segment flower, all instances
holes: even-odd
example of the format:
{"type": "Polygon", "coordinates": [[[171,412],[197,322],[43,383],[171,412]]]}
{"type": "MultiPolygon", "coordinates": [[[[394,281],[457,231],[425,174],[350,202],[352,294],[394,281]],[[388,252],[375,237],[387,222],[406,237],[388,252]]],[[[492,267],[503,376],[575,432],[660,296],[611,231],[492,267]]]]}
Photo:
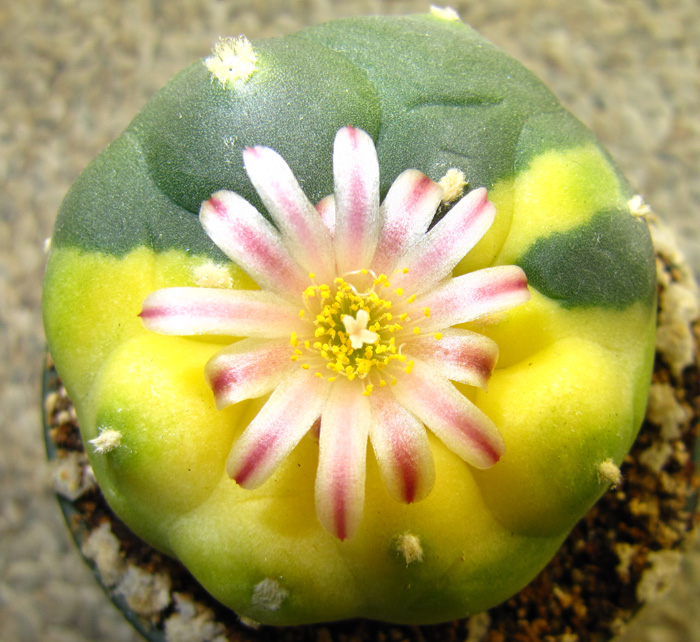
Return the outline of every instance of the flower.
{"type": "Polygon", "coordinates": [[[317,515],[324,528],[342,540],[354,535],[363,513],[367,439],[371,442],[386,489],[396,500],[409,503],[424,499],[432,489],[435,473],[426,427],[464,461],[479,469],[493,466],[504,452],[504,442],[495,424],[450,382],[485,387],[497,360],[498,346],[490,338],[456,326],[515,306],[529,299],[525,273],[517,266],[496,266],[451,278],[451,271],[491,227],[496,211],[484,188],[473,190],[460,200],[430,229],[443,189],[418,170],[406,170],[395,180],[380,207],[378,158],[372,139],[363,131],[347,126],[336,133],[333,158],[334,194],[313,207],[285,162],[272,148],[256,147],[243,151],[245,169],[275,225],[236,193],[219,190],[201,205],[200,222],[213,241],[257,282],[261,290],[174,287],[153,292],[144,302],[141,317],[146,328],[164,334],[244,337],[214,355],[204,368],[218,408],[270,394],[268,400],[233,445],[227,463],[227,473],[242,487],[252,489],[263,484],[312,427],[319,427],[319,460],[315,487],[317,515]]]}

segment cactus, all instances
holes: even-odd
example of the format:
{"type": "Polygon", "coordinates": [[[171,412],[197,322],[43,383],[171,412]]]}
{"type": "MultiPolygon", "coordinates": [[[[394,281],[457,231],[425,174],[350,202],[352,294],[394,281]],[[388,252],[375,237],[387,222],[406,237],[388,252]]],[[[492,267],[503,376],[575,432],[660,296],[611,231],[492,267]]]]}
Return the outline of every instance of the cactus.
{"type": "Polygon", "coordinates": [[[433,623],[470,615],[499,603],[526,585],[550,559],[575,523],[614,482],[643,418],[653,357],[655,318],[655,266],[651,241],[633,191],[596,140],[532,74],[448,13],[430,15],[339,20],[273,40],[226,39],[157,93],[123,133],[81,174],[61,206],[51,245],[44,287],[44,319],[50,350],[76,409],[94,473],[111,508],[145,541],[181,561],[213,596],[241,615],[267,624],[284,625],[359,617],[406,623],[433,623]]]}

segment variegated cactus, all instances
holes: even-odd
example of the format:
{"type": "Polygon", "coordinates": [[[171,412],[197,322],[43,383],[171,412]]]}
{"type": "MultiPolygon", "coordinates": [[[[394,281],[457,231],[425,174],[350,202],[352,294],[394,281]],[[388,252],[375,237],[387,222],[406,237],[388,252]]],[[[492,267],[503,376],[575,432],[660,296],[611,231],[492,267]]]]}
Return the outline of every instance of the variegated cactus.
{"type": "Polygon", "coordinates": [[[54,233],[45,282],[45,323],[50,350],[76,407],[94,472],[111,507],[143,540],[179,559],[215,597],[248,618],[279,625],[357,617],[426,624],[473,614],[503,600],[526,584],[548,561],[574,524],[609,486],[642,421],[651,369],[655,320],[655,271],[651,240],[631,189],[595,140],[530,73],[448,13],[425,16],[341,20],[269,41],[225,40],[210,57],[183,71],[150,101],[125,132],[85,170],[64,201],[54,233]]]}

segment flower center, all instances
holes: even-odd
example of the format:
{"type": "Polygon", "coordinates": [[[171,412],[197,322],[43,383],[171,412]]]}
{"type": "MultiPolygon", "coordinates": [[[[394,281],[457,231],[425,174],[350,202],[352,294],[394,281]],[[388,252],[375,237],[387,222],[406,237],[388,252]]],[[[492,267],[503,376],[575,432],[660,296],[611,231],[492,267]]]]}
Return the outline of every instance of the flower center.
{"type": "MultiPolygon", "coordinates": [[[[334,382],[339,375],[351,380],[358,379],[365,380],[376,373],[376,383],[381,386],[396,382],[395,372],[389,366],[409,372],[414,364],[401,353],[401,336],[411,319],[407,313],[395,310],[404,302],[412,303],[416,295],[406,296],[401,288],[392,289],[385,274],[377,276],[369,270],[360,270],[336,278],[331,285],[314,283],[314,275],[310,274],[312,283],[303,293],[304,306],[299,315],[310,323],[310,336],[302,339],[292,332],[291,344],[295,349],[292,360],[301,362],[302,369],[318,368],[316,375],[334,382]]],[[[371,394],[373,383],[365,384],[365,394],[371,394]]],[[[407,331],[416,334],[417,327],[407,331]]]]}

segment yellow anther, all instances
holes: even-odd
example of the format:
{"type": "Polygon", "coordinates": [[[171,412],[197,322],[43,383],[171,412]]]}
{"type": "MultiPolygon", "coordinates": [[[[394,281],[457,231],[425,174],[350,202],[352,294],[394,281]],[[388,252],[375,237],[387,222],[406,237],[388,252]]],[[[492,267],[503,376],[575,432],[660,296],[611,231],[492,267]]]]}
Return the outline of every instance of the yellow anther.
{"type": "Polygon", "coordinates": [[[443,339],[441,338],[443,337],[442,333],[438,332],[434,334],[434,338],[437,340],[443,339]]]}
{"type": "Polygon", "coordinates": [[[404,369],[404,371],[408,374],[410,374],[414,366],[414,361],[410,360],[412,361],[409,361],[407,366],[404,369]]]}
{"type": "Polygon", "coordinates": [[[425,307],[424,309],[424,313],[425,317],[430,317],[430,311],[429,307],[425,307]]]}
{"type": "Polygon", "coordinates": [[[318,378],[323,378],[323,375],[319,372],[315,372],[315,376],[318,378]]]}
{"type": "Polygon", "coordinates": [[[303,310],[300,310],[299,315],[300,318],[303,319],[305,314],[305,310],[301,309],[303,310]]]}
{"type": "Polygon", "coordinates": [[[337,378],[335,377],[329,377],[327,380],[332,383],[333,382],[335,382],[337,378]]]}
{"type": "Polygon", "coordinates": [[[416,294],[412,294],[407,300],[408,303],[412,303],[414,302],[416,298],[416,294]]]}
{"type": "Polygon", "coordinates": [[[363,391],[363,395],[366,396],[370,396],[373,390],[373,386],[372,384],[368,384],[363,391]]]}
{"type": "Polygon", "coordinates": [[[404,274],[410,273],[409,272],[409,268],[405,267],[404,267],[402,271],[403,273],[404,274]]]}
{"type": "Polygon", "coordinates": [[[290,358],[290,360],[294,362],[298,360],[298,355],[292,355],[290,358]]]}
{"type": "Polygon", "coordinates": [[[384,379],[380,379],[379,385],[381,386],[379,387],[384,387],[388,384],[387,383],[384,379]]]}
{"type": "Polygon", "coordinates": [[[311,272],[309,272],[308,277],[313,280],[316,276],[315,273],[311,272]]]}
{"type": "Polygon", "coordinates": [[[414,327],[413,330],[413,332],[415,335],[419,335],[420,333],[420,328],[418,327],[414,327]]]}
{"type": "MultiPolygon", "coordinates": [[[[351,283],[338,276],[330,285],[324,284],[310,286],[304,291],[306,318],[314,323],[313,333],[301,341],[295,333],[291,339],[293,347],[300,344],[324,363],[333,376],[325,377],[322,370],[313,375],[332,381],[340,374],[348,380],[365,380],[375,371],[380,372],[388,368],[394,360],[406,365],[407,359],[397,347],[394,334],[403,330],[403,324],[391,322],[396,318],[388,311],[392,306],[391,295],[405,296],[403,288],[396,288],[389,297],[382,297],[376,289],[379,285],[390,289],[389,280],[385,274],[377,275],[369,269],[361,269],[348,274],[367,276],[372,278],[366,286],[361,286],[362,281],[351,283]]],[[[318,364],[313,362],[300,364],[304,369],[319,368],[318,364]]],[[[387,386],[391,376],[385,376],[378,384],[375,380],[374,385],[387,386]]],[[[411,321],[407,312],[396,316],[403,322],[411,321]]],[[[362,387],[366,394],[370,394],[373,388],[372,384],[362,387]]],[[[294,360],[300,359],[303,352],[295,350],[294,360]]],[[[397,382],[392,375],[391,384],[397,382]]]]}

